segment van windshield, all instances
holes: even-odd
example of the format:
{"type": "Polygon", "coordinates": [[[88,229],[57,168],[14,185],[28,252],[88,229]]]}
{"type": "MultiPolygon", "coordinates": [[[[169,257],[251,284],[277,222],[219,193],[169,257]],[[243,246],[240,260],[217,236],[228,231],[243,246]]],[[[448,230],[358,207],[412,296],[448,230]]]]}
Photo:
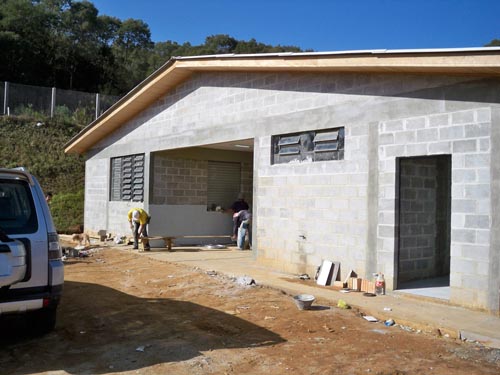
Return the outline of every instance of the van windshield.
{"type": "Polygon", "coordinates": [[[38,230],[38,225],[35,207],[30,187],[26,181],[7,179],[0,179],[0,227],[8,234],[24,234],[33,233],[38,230]]]}

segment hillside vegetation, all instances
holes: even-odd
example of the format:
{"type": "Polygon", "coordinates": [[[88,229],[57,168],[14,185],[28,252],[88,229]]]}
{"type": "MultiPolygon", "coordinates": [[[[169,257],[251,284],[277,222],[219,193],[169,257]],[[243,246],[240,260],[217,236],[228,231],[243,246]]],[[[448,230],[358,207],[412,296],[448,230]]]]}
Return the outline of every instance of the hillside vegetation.
{"type": "Polygon", "coordinates": [[[268,45],[252,39],[247,41],[239,40],[225,34],[207,36],[204,44],[192,45],[188,42],[180,44],[171,40],[152,42],[149,25],[140,19],[131,19],[121,20],[114,16],[102,15],[91,1],[61,0],[0,0],[0,67],[0,81],[8,81],[18,83],[116,95],[122,95],[131,89],[173,56],[186,56],[231,53],[298,52],[302,50],[295,46],[268,45]]]}
{"type": "Polygon", "coordinates": [[[78,125],[61,120],[53,120],[45,119],[41,121],[28,117],[8,117],[2,116],[0,120],[0,168],[25,167],[38,179],[45,193],[51,191],[54,195],[51,205],[51,209],[58,232],[71,232],[78,226],[83,225],[84,173],[84,157],[77,155],[65,155],[63,146],[82,129],[82,125],[78,125]]]}
{"type": "MultiPolygon", "coordinates": [[[[188,42],[181,44],[171,40],[152,42],[149,26],[139,18],[122,20],[116,17],[102,14],[90,0],[0,0],[0,81],[114,95],[123,95],[174,56],[186,56],[230,53],[235,54],[277,52],[301,52],[301,48],[294,46],[268,45],[254,40],[238,40],[226,34],[209,35],[201,45],[192,45],[188,42]]],[[[40,114],[30,110],[32,103],[26,102],[25,117],[0,117],[0,167],[25,167],[38,178],[45,192],[51,192],[55,195],[50,206],[58,232],[67,232],[83,223],[84,159],[80,156],[64,155],[64,145],[83,128],[84,124],[75,125],[75,115],[72,120],[43,119],[40,114]],[[41,121],[44,125],[36,126],[41,121]]]]}

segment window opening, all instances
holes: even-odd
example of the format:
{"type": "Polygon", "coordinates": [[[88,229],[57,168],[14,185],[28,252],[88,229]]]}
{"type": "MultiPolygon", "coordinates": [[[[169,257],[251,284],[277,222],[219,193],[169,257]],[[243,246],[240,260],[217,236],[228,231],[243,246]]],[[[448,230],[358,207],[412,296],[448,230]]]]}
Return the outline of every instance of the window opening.
{"type": "Polygon", "coordinates": [[[111,169],[110,200],[115,201],[143,201],[144,197],[144,166],[145,154],[136,154],[111,159],[111,169]]]}

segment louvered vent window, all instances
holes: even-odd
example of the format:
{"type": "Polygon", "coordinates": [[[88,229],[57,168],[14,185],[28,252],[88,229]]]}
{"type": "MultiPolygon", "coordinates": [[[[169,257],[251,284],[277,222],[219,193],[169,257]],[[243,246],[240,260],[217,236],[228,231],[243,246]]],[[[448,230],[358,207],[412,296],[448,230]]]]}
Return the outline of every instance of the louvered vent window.
{"type": "Polygon", "coordinates": [[[144,166],[145,154],[137,154],[122,157],[112,158],[111,161],[111,183],[110,200],[115,201],[143,201],[144,197],[144,166]]]}
{"type": "Polygon", "coordinates": [[[329,129],[318,131],[311,131],[299,133],[282,135],[277,135],[272,137],[272,164],[280,164],[293,162],[314,161],[343,160],[344,156],[344,127],[341,128],[329,129]]]}

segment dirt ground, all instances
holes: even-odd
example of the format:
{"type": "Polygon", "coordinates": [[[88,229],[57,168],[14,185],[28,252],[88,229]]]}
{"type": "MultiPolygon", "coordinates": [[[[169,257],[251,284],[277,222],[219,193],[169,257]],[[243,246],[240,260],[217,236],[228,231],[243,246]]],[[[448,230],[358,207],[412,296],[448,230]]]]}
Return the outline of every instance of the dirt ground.
{"type": "Polygon", "coordinates": [[[248,286],[228,277],[177,264],[167,263],[140,256],[135,252],[106,248],[87,258],[73,258],[66,261],[64,294],[55,331],[42,337],[31,337],[19,319],[2,319],[0,329],[0,374],[295,374],[500,374],[500,351],[485,348],[473,343],[458,342],[452,339],[405,331],[398,326],[386,327],[381,323],[371,323],[362,318],[359,311],[340,309],[318,299],[311,310],[299,311],[291,297],[279,291],[259,286],[248,286]]]}

